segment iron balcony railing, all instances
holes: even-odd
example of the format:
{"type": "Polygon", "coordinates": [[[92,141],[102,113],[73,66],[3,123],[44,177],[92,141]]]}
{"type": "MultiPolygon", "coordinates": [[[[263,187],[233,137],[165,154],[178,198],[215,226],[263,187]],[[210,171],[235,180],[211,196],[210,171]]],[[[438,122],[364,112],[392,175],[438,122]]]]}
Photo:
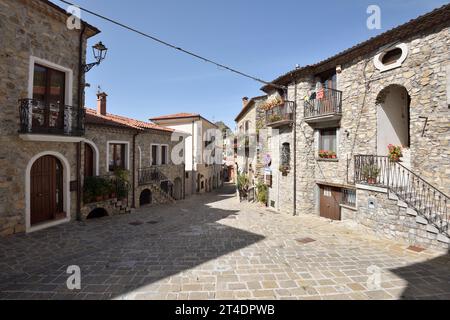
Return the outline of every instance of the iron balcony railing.
{"type": "Polygon", "coordinates": [[[271,125],[278,123],[288,123],[293,122],[294,108],[294,102],[290,101],[286,101],[282,103],[267,110],[266,111],[266,124],[270,126],[271,125]]]}
{"type": "Polygon", "coordinates": [[[416,174],[399,163],[391,161],[388,157],[383,156],[365,155],[357,155],[355,158],[355,182],[361,184],[367,184],[386,188],[398,196],[399,199],[403,201],[416,210],[418,214],[437,227],[442,232],[448,232],[450,197],[445,194],[416,174]]]}
{"type": "Polygon", "coordinates": [[[342,114],[342,91],[337,90],[329,88],[324,88],[314,93],[316,94],[311,99],[304,102],[304,118],[310,118],[338,114],[342,114]]]}
{"type": "Polygon", "coordinates": [[[25,134],[31,133],[63,135],[76,136],[80,136],[84,135],[84,129],[85,109],[56,103],[47,103],[33,99],[21,99],[19,102],[20,128],[19,132],[25,134]]]}
{"type": "MultiPolygon", "coordinates": [[[[161,170],[157,167],[147,167],[149,168],[145,168],[139,169],[138,174],[138,185],[141,186],[151,184],[156,184],[161,187],[161,182],[167,182],[169,189],[173,184],[161,170]]],[[[169,193],[169,191],[166,192],[169,193]]]]}

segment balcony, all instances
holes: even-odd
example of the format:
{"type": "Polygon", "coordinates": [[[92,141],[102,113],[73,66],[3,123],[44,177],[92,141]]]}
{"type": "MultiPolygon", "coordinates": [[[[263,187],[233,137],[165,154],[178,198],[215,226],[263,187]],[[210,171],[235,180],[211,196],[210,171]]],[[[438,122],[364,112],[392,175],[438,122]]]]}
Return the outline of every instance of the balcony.
{"type": "Polygon", "coordinates": [[[20,126],[19,133],[29,138],[33,135],[59,136],[72,137],[80,137],[84,135],[84,127],[85,109],[54,103],[47,103],[32,99],[21,99],[19,102],[20,126]]]}
{"type": "Polygon", "coordinates": [[[285,101],[282,103],[274,106],[266,110],[266,122],[267,126],[274,127],[278,127],[292,124],[294,120],[294,102],[289,101],[285,101]]]}
{"type": "Polygon", "coordinates": [[[342,114],[342,92],[337,90],[325,88],[321,91],[317,92],[314,96],[314,98],[304,102],[304,116],[305,122],[310,123],[317,123],[331,121],[340,121],[342,114]]]}

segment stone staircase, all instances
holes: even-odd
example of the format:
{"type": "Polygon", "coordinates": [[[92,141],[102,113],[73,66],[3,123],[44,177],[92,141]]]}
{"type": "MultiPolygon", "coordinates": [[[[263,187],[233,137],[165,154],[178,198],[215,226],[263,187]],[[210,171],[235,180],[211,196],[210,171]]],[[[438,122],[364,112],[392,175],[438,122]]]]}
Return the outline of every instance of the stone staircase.
{"type": "Polygon", "coordinates": [[[393,192],[389,191],[388,196],[390,200],[395,202],[399,208],[400,216],[408,217],[410,221],[414,221],[416,224],[416,229],[422,231],[422,237],[432,241],[435,240],[440,243],[445,244],[450,244],[450,239],[449,230],[448,226],[450,221],[446,220],[441,220],[437,226],[435,223],[429,221],[426,217],[413,207],[406,202],[402,200],[393,192]]]}
{"type": "Polygon", "coordinates": [[[135,210],[127,205],[126,203],[117,199],[112,199],[111,202],[112,205],[118,210],[119,214],[130,214],[134,212],[135,210]]]}

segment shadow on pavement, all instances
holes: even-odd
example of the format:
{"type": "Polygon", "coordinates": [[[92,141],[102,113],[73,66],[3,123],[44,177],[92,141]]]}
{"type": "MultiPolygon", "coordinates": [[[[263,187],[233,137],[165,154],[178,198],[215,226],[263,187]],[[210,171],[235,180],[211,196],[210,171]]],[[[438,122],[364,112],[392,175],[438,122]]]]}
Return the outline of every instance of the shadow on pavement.
{"type": "Polygon", "coordinates": [[[86,298],[107,299],[116,297],[184,271],[255,243],[262,240],[263,236],[227,226],[217,222],[237,214],[235,210],[227,210],[211,207],[208,203],[216,203],[224,200],[221,196],[234,196],[235,186],[229,185],[212,195],[193,196],[174,205],[156,207],[130,215],[111,217],[85,223],[74,222],[27,235],[18,235],[0,239],[0,299],[82,299],[86,298]],[[75,264],[81,268],[81,291],[71,291],[67,289],[66,281],[70,275],[66,273],[67,267],[75,264]]]}
{"type": "Polygon", "coordinates": [[[408,282],[406,289],[402,293],[401,298],[406,300],[417,299],[439,299],[450,300],[450,250],[448,253],[428,261],[411,265],[404,267],[390,270],[395,274],[408,282]]]}

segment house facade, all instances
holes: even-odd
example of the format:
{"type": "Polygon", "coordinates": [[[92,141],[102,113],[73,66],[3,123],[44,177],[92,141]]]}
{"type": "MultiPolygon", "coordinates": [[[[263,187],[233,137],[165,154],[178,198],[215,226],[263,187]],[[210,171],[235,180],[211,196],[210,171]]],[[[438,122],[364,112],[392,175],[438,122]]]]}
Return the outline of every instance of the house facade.
{"type": "Polygon", "coordinates": [[[183,132],[188,135],[185,140],[185,151],[184,155],[185,159],[185,195],[209,192],[217,188],[223,184],[222,150],[221,139],[221,133],[217,126],[205,118],[198,114],[184,113],[167,115],[149,119],[157,125],[173,129],[179,132],[183,132]]]}
{"type": "MultiPolygon", "coordinates": [[[[286,100],[295,102],[295,140],[296,152],[291,152],[296,162],[295,184],[292,202],[295,214],[316,214],[326,218],[337,220],[353,219],[383,235],[423,246],[448,246],[449,241],[448,232],[450,181],[449,71],[450,67],[450,6],[448,5],[380,35],[319,63],[294,70],[274,80],[275,85],[286,87],[286,100]],[[401,151],[400,161],[390,153],[388,146],[401,151]]],[[[278,94],[273,87],[267,86],[262,89],[269,95],[278,94]]]]}
{"type": "Polygon", "coordinates": [[[239,171],[247,175],[252,186],[264,183],[268,188],[267,205],[274,210],[285,213],[292,213],[293,209],[294,160],[290,153],[293,147],[294,101],[288,101],[284,91],[275,89],[276,90],[268,90],[268,94],[250,99],[243,98],[243,108],[235,120],[237,125],[237,166],[239,171]]]}
{"type": "MultiPolygon", "coordinates": [[[[112,180],[116,179],[117,171],[126,172],[124,194],[118,195],[119,191],[110,196],[110,191],[106,190],[105,197],[98,201],[92,197],[84,197],[82,218],[86,218],[95,213],[100,209],[104,209],[104,214],[113,214],[128,213],[133,209],[143,206],[167,203],[184,198],[184,157],[175,158],[171,155],[178,148],[180,153],[184,151],[184,141],[186,134],[150,123],[112,114],[107,112],[107,95],[103,93],[98,93],[97,110],[86,108],[86,132],[83,144],[83,170],[84,182],[90,184],[103,179],[112,180]]],[[[89,193],[90,188],[84,185],[83,191],[89,193]]]]}
{"type": "Polygon", "coordinates": [[[0,48],[0,141],[1,147],[0,155],[0,235],[32,231],[68,221],[75,218],[80,209],[81,200],[80,193],[79,158],[80,146],[84,133],[84,66],[86,59],[87,40],[101,31],[81,20],[81,30],[69,30],[67,26],[68,13],[48,1],[40,0],[22,0],[18,1],[0,0],[0,37],[2,41],[0,48]]]}

